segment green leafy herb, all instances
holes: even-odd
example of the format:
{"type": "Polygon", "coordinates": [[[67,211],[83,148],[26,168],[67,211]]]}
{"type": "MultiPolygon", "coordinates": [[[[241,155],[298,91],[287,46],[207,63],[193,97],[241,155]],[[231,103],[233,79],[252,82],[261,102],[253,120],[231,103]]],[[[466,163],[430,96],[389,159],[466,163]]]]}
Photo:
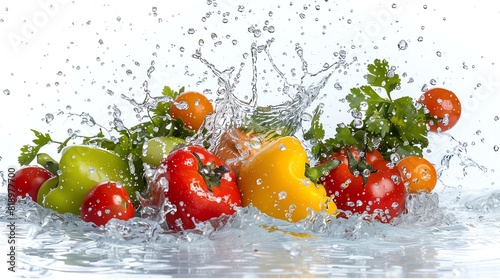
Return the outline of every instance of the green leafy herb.
{"type": "Polygon", "coordinates": [[[391,93],[400,87],[400,81],[399,75],[395,73],[394,68],[390,68],[387,61],[376,59],[373,64],[368,65],[366,78],[368,85],[364,85],[357,88],[352,88],[346,98],[355,118],[348,124],[338,124],[335,137],[320,141],[316,141],[312,151],[318,159],[326,157],[343,146],[353,146],[362,150],[368,151],[379,150],[387,160],[393,152],[402,155],[422,155],[422,149],[428,146],[426,120],[427,116],[421,106],[416,106],[414,100],[408,96],[392,99],[391,93]],[[387,97],[381,96],[382,91],[387,97]]]}
{"type": "Polygon", "coordinates": [[[103,133],[102,126],[98,133],[92,136],[71,136],[63,141],[54,141],[48,133],[44,134],[35,130],[31,130],[35,133],[34,145],[24,145],[21,149],[21,154],[18,159],[20,165],[26,165],[32,162],[39,153],[40,149],[44,146],[53,143],[59,144],[57,151],[60,153],[68,144],[72,140],[76,138],[82,138],[82,145],[90,145],[95,146],[112,151],[124,159],[132,162],[138,172],[143,169],[141,157],[144,143],[148,140],[155,137],[172,136],[184,139],[195,134],[195,131],[185,128],[182,118],[172,119],[170,115],[170,106],[172,101],[184,91],[184,87],[177,91],[172,90],[169,86],[164,86],[162,93],[163,97],[153,98],[156,102],[148,111],[149,120],[138,124],[128,128],[119,123],[114,124],[113,129],[117,134],[117,136],[107,136],[103,133]]]}
{"type": "Polygon", "coordinates": [[[22,146],[20,156],[18,157],[18,161],[20,165],[27,165],[31,163],[35,158],[42,147],[53,142],[51,136],[47,133],[44,134],[36,130],[32,129],[31,129],[34,133],[36,138],[32,141],[35,145],[29,145],[29,144],[22,146]]]}

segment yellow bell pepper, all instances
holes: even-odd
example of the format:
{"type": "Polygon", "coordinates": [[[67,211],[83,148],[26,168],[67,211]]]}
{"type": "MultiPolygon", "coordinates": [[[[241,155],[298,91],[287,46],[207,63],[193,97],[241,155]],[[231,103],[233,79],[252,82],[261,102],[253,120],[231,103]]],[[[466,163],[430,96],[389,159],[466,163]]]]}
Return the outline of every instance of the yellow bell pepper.
{"type": "Polygon", "coordinates": [[[272,217],[292,222],[296,222],[305,219],[312,210],[318,212],[325,211],[332,215],[336,212],[337,208],[331,197],[327,196],[324,186],[317,183],[320,176],[339,165],[338,159],[311,169],[306,152],[299,140],[292,136],[285,136],[274,140],[251,156],[242,165],[238,179],[238,184],[242,197],[242,207],[252,205],[264,213],[272,217]]]}

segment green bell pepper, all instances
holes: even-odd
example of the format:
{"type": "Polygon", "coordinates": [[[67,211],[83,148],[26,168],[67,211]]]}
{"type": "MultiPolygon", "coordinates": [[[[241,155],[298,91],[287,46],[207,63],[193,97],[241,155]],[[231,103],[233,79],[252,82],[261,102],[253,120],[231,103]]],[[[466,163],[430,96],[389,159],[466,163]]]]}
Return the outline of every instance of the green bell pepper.
{"type": "Polygon", "coordinates": [[[125,188],[132,201],[136,201],[136,192],[141,192],[145,189],[140,172],[135,173],[131,171],[128,160],[122,158],[110,151],[97,147],[81,145],[67,146],[62,152],[59,164],[59,181],[57,187],[51,189],[45,196],[42,203],[44,207],[52,209],[60,213],[67,213],[80,214],[80,208],[85,197],[90,190],[99,183],[106,181],[113,181],[120,182],[125,188]]]}

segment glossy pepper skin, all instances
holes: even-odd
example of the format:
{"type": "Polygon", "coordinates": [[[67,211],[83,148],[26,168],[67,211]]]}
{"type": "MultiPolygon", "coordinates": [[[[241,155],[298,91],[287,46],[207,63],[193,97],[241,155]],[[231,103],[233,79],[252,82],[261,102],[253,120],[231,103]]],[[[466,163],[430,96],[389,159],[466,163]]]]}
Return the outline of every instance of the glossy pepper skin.
{"type": "Polygon", "coordinates": [[[144,187],[142,180],[139,175],[131,173],[127,160],[123,159],[114,153],[97,147],[81,145],[67,146],[62,152],[59,164],[59,180],[57,186],[49,191],[45,196],[42,203],[44,207],[52,209],[60,213],[72,213],[80,216],[80,208],[86,195],[93,187],[102,182],[107,181],[116,181],[122,183],[133,202],[136,197],[136,191],[142,192],[144,187]]]}
{"type": "Polygon", "coordinates": [[[196,228],[196,224],[225,214],[232,215],[241,204],[241,197],[237,187],[234,173],[232,169],[214,154],[202,147],[190,145],[176,150],[169,154],[159,167],[155,182],[149,186],[148,193],[150,206],[161,207],[165,204],[165,199],[176,209],[165,214],[165,220],[169,228],[177,231],[196,228]]]}
{"type": "Polygon", "coordinates": [[[317,212],[324,211],[330,214],[335,214],[337,207],[331,198],[327,196],[325,189],[322,185],[312,181],[305,175],[308,158],[305,150],[299,140],[291,136],[286,136],[275,140],[267,145],[250,157],[243,164],[239,173],[238,184],[242,198],[242,207],[252,205],[264,213],[272,217],[292,222],[303,220],[312,210],[317,212]]]}

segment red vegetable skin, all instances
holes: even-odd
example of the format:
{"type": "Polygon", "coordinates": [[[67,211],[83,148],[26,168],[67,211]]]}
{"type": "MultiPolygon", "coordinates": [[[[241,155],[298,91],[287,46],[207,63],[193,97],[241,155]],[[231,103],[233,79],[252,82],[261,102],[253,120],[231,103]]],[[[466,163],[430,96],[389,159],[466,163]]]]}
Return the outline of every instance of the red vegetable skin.
{"type": "MultiPolygon", "coordinates": [[[[335,157],[341,160],[341,164],[330,172],[330,174],[322,178],[321,181],[329,195],[333,194],[335,203],[340,210],[361,214],[366,213],[370,214],[381,213],[375,217],[379,221],[387,223],[405,211],[406,191],[399,169],[383,159],[379,152],[367,153],[365,157],[366,162],[372,166],[371,171],[364,184],[362,174],[363,170],[359,170],[359,173],[351,172],[349,165],[350,162],[345,148],[342,148],[339,152],[333,153],[332,157],[335,157]]],[[[360,152],[351,148],[350,150],[356,160],[360,160],[359,156],[360,152]]]]}
{"type": "Polygon", "coordinates": [[[40,188],[43,183],[54,176],[46,169],[42,167],[36,166],[25,166],[16,171],[10,182],[11,182],[10,186],[13,188],[14,198],[13,198],[16,203],[18,195],[23,198],[29,196],[33,201],[37,202],[37,195],[40,188]]]}
{"type": "Polygon", "coordinates": [[[104,225],[108,223],[108,221],[114,218],[122,220],[127,220],[135,216],[134,208],[129,196],[125,188],[116,182],[109,181],[107,182],[102,182],[91,189],[86,196],[83,201],[81,209],[81,216],[82,220],[93,223],[98,226],[104,225]]]}
{"type": "Polygon", "coordinates": [[[421,95],[419,102],[423,103],[428,111],[429,115],[436,120],[427,121],[430,131],[435,132],[444,132],[454,127],[460,118],[462,109],[460,101],[456,95],[453,92],[443,88],[433,88],[421,95]]]}
{"type": "Polygon", "coordinates": [[[204,148],[196,146],[188,146],[172,152],[162,163],[158,169],[160,173],[149,189],[149,200],[153,205],[162,206],[165,198],[175,207],[175,211],[168,212],[165,217],[168,227],[175,230],[190,229],[195,228],[196,224],[225,214],[230,215],[235,212],[235,207],[241,206],[241,198],[232,169],[216,156],[204,148]],[[205,172],[209,176],[203,176],[205,172]]]}

